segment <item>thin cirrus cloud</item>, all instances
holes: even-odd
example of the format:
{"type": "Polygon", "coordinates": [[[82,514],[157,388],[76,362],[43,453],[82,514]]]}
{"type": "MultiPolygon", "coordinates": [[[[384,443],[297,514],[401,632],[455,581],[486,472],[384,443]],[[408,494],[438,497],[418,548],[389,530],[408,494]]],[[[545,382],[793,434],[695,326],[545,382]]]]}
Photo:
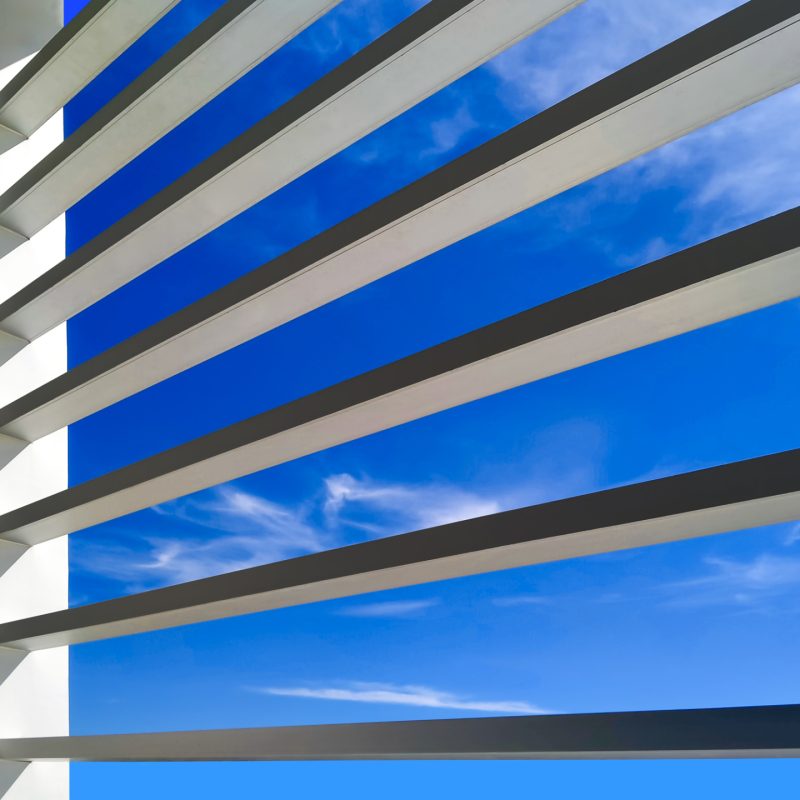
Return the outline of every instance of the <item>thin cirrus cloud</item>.
{"type": "Polygon", "coordinates": [[[356,605],[349,606],[337,612],[339,616],[362,618],[391,619],[405,619],[418,617],[441,602],[438,598],[403,601],[390,601],[356,605]]]}
{"type": "MultiPolygon", "coordinates": [[[[72,562],[75,569],[100,575],[138,590],[182,582],[313,553],[353,542],[352,532],[374,538],[501,511],[499,502],[456,487],[438,484],[419,485],[383,482],[338,473],[323,481],[321,489],[296,506],[277,503],[230,485],[157,506],[153,510],[162,525],[162,532],[145,538],[143,549],[141,537],[129,546],[123,539],[115,543],[87,541],[74,548],[72,562]]],[[[378,603],[350,609],[350,616],[399,617],[420,614],[436,601],[411,601],[407,603],[378,603]]]]}
{"type": "Polygon", "coordinates": [[[346,524],[369,531],[375,535],[386,535],[413,528],[425,528],[499,512],[502,508],[500,502],[456,487],[434,484],[421,485],[377,482],[369,479],[360,479],[348,474],[332,475],[325,480],[326,495],[324,510],[329,521],[336,525],[346,524]]]}
{"type": "Polygon", "coordinates": [[[158,535],[146,537],[147,550],[133,552],[121,543],[110,545],[88,543],[73,549],[73,566],[138,588],[193,580],[222,572],[236,570],[308,553],[318,552],[329,546],[330,540],[307,521],[303,510],[296,510],[226,485],[201,499],[190,498],[154,507],[153,511],[168,524],[177,522],[190,525],[191,537],[158,535]]]}
{"type": "Polygon", "coordinates": [[[667,594],[666,606],[678,609],[692,609],[711,606],[733,608],[737,610],[767,612],[771,610],[774,602],[789,595],[796,595],[800,587],[800,557],[766,551],[747,559],[740,560],[718,557],[707,557],[704,562],[707,568],[706,574],[689,579],[668,584],[661,589],[667,594]]]}
{"type": "Polygon", "coordinates": [[[500,95],[508,104],[530,111],[537,110],[553,104],[658,48],[740,5],[743,0],[704,0],[698,1],[654,0],[642,4],[639,0],[592,0],[560,18],[491,61],[488,68],[498,79],[500,95]]]}
{"type": "Polygon", "coordinates": [[[800,542],[800,522],[791,526],[790,527],[784,539],[784,543],[786,546],[790,546],[800,542]]]}
{"type": "Polygon", "coordinates": [[[315,687],[266,687],[253,689],[259,693],[274,696],[321,700],[410,706],[426,708],[506,714],[536,714],[553,713],[541,707],[525,701],[513,700],[477,700],[424,686],[363,682],[347,682],[340,686],[313,688],[315,687]]]}

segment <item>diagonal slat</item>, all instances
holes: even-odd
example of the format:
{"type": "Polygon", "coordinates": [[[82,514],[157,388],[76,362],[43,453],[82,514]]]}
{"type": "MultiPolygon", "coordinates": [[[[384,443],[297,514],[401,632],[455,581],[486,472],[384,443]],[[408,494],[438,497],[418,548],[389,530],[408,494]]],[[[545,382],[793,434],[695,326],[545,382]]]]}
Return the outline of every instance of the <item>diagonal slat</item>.
{"type": "Polygon", "coordinates": [[[777,523],[800,518],[800,451],[796,450],[481,517],[341,548],[26,619],[0,624],[0,647],[34,650],[70,645],[274,609],[435,581],[777,523]]]}
{"type": "MultiPolygon", "coordinates": [[[[27,237],[31,237],[152,144],[335,5],[335,0],[229,0],[92,117],[80,128],[0,197],[0,223],[27,237]]],[[[4,247],[0,241],[0,257],[11,250],[11,242],[4,247]]]]}
{"type": "MultiPolygon", "coordinates": [[[[790,3],[748,4],[583,91],[319,235],[92,360],[18,408],[31,412],[37,403],[55,401],[50,408],[35,412],[41,420],[22,423],[33,437],[85,416],[294,318],[570,186],[712,118],[759,97],[800,76],[800,47],[778,38],[800,36],[800,22],[755,41],[747,38],[757,24],[769,27],[790,3]],[[765,55],[744,82],[737,75],[763,47],[765,55]],[[711,63],[707,57],[712,51],[721,56],[711,63]]],[[[60,288],[47,295],[48,278],[0,306],[10,330],[33,337],[41,328],[43,305],[58,313],[60,288]]],[[[100,236],[83,254],[99,246],[98,265],[114,253],[122,254],[138,238],[133,233],[120,250],[106,250],[100,236]]],[[[153,221],[170,219],[172,205],[158,196],[152,201],[153,221]],[[161,217],[155,211],[166,203],[168,208],[161,217]]],[[[65,289],[85,259],[79,253],[63,264],[65,289]]],[[[170,242],[172,233],[164,228],[156,241],[170,242]]],[[[127,264],[140,256],[129,251],[127,264]]],[[[188,175],[186,188],[199,178],[188,175]]],[[[122,221],[121,236],[131,223],[122,221]]],[[[94,290],[85,284],[82,296],[94,290]]],[[[283,161],[292,162],[288,150],[283,161]]]]}
{"type": "MultiPolygon", "coordinates": [[[[268,298],[255,299],[248,305],[236,305],[247,289],[236,282],[89,360],[0,409],[0,431],[31,441],[53,432],[219,352],[268,322],[273,310],[268,298]]],[[[661,260],[661,266],[644,267],[600,288],[583,293],[582,309],[596,305],[591,315],[573,318],[575,322],[584,322],[664,294],[707,281],[715,281],[718,292],[697,292],[698,300],[682,308],[670,325],[652,328],[653,341],[800,295],[800,209],[796,208],[661,260]],[[614,296],[621,302],[608,304],[614,296]]],[[[604,352],[609,355],[638,345],[621,339],[604,352]]],[[[548,330],[550,334],[569,326],[563,312],[567,299],[556,304],[565,325],[548,330]]],[[[572,357],[560,367],[565,370],[578,363],[572,357]]],[[[547,307],[531,314],[544,314],[547,307]]]]}
{"type": "Polygon", "coordinates": [[[31,339],[107,294],[438,90],[583,0],[433,0],[254,126],[190,172],[111,227],[0,306],[0,327],[10,332],[37,331],[25,337],[31,339]]]}
{"type": "Polygon", "coordinates": [[[323,725],[7,740],[0,740],[0,759],[31,761],[52,760],[99,762],[371,760],[425,759],[429,760],[520,759],[768,758],[800,756],[800,705],[505,717],[323,725]]]}
{"type": "MultiPolygon", "coordinates": [[[[63,106],[175,4],[178,0],[92,0],[60,31],[38,53],[0,92],[0,125],[24,138],[28,137],[63,106]]],[[[16,143],[13,136],[2,136],[0,140],[0,151],[16,143]]]]}
{"type": "Polygon", "coordinates": [[[800,289],[797,211],[791,211],[552,301],[298,399],[0,516],[0,537],[30,545],[113,518],[487,396],[620,353],[796,295],[800,289]]]}

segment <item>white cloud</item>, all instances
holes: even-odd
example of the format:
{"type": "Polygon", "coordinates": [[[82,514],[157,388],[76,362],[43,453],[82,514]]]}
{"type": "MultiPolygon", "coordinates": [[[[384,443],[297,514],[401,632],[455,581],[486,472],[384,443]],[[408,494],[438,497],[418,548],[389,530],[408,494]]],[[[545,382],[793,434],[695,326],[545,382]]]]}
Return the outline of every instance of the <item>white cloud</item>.
{"type": "Polygon", "coordinates": [[[660,187],[684,184],[685,198],[680,205],[693,211],[704,236],[711,236],[800,204],[800,184],[797,180],[795,166],[800,159],[800,127],[792,123],[800,114],[800,87],[794,87],[753,105],[657,150],[633,163],[621,171],[623,180],[634,179],[641,192],[660,187]]]}
{"type": "Polygon", "coordinates": [[[426,0],[402,0],[389,3],[379,0],[344,0],[327,13],[300,38],[300,42],[305,50],[320,57],[343,50],[349,51],[356,36],[365,32],[370,40],[377,38],[401,19],[423,5],[426,0]],[[406,13],[398,16],[399,10],[406,13]]]}
{"type": "Polygon", "coordinates": [[[431,144],[420,153],[421,158],[446,153],[455,148],[467,133],[480,127],[479,123],[473,115],[465,98],[456,109],[448,116],[437,118],[430,122],[429,127],[431,144]]]}
{"type": "Polygon", "coordinates": [[[351,682],[342,687],[311,688],[303,687],[268,687],[255,690],[261,693],[275,696],[381,704],[403,705],[428,708],[515,714],[537,714],[548,713],[546,710],[524,701],[509,701],[475,700],[423,686],[357,682],[351,682]]]}
{"type": "Polygon", "coordinates": [[[730,606],[748,610],[766,610],[769,606],[769,601],[785,594],[800,591],[800,558],[768,553],[762,553],[749,560],[739,561],[716,557],[707,558],[705,562],[709,570],[708,574],[668,585],[663,589],[671,596],[667,605],[678,608],[694,608],[708,606],[730,606]]]}
{"type": "Polygon", "coordinates": [[[784,540],[784,545],[790,546],[796,543],[800,542],[800,523],[797,523],[791,526],[784,540]]]}
{"type": "Polygon", "coordinates": [[[385,535],[402,530],[430,527],[501,511],[499,502],[455,487],[434,484],[418,485],[379,482],[367,479],[359,479],[347,473],[330,476],[325,480],[326,494],[325,511],[332,524],[344,523],[368,530],[375,535],[385,535]]]}
{"type": "Polygon", "coordinates": [[[439,604],[439,598],[430,599],[401,601],[390,601],[350,606],[338,612],[342,616],[368,618],[401,619],[417,617],[429,609],[439,604]]]}
{"type": "Polygon", "coordinates": [[[141,554],[119,547],[89,546],[76,551],[75,563],[84,569],[117,580],[148,585],[181,582],[245,568],[322,550],[329,546],[326,538],[306,521],[303,510],[296,511],[228,485],[215,490],[210,501],[190,498],[165,504],[154,508],[159,515],[170,517],[204,528],[212,529],[214,533],[205,539],[194,536],[183,538],[153,536],[148,538],[149,552],[141,554]]]}
{"type": "Polygon", "coordinates": [[[740,4],[742,0],[707,0],[703,1],[653,0],[591,0],[491,61],[489,67],[500,79],[502,96],[509,105],[530,110],[537,110],[555,103],[740,4]]]}
{"type": "MultiPolygon", "coordinates": [[[[337,474],[324,481],[324,492],[293,509],[229,485],[201,495],[170,502],[152,508],[167,524],[186,523],[196,529],[186,536],[154,535],[145,538],[146,552],[93,541],[74,549],[73,566],[124,583],[135,589],[192,580],[320,551],[349,543],[342,529],[347,526],[376,538],[408,530],[428,527],[500,511],[499,503],[457,488],[441,485],[411,485],[358,479],[348,474],[337,474]]],[[[353,609],[352,616],[409,616],[423,610],[421,605],[388,603],[362,607],[361,613],[353,609]]]]}

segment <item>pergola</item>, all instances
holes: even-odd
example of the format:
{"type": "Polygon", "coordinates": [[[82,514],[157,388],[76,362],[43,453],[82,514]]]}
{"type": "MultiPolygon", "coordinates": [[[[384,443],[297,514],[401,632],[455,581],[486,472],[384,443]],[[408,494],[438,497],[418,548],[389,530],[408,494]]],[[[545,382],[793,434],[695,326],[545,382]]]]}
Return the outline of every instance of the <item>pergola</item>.
{"type": "Polygon", "coordinates": [[[174,0],[93,0],[63,28],[60,0],[0,0],[0,182],[9,187],[0,197],[0,675],[0,797],[49,800],[69,795],[65,761],[800,757],[800,706],[628,712],[69,737],[66,647],[70,645],[386,589],[800,519],[800,451],[791,451],[482,517],[68,609],[66,537],[71,533],[235,478],[800,295],[800,210],[792,209],[520,313],[75,486],[67,486],[65,427],[515,214],[800,81],[800,0],[753,0],[563,100],[71,370],[66,365],[66,321],[578,4],[583,0],[432,0],[67,257],[62,222],[66,210],[335,5],[337,0],[230,0],[62,142],[61,108],[178,1],[174,0]]]}

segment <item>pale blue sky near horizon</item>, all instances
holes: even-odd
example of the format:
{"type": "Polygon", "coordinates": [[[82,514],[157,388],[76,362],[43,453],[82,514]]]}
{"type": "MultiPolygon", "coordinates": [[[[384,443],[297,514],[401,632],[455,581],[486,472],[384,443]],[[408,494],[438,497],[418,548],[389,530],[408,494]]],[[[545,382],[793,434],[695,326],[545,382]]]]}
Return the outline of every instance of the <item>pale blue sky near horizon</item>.
{"type": "MultiPolygon", "coordinates": [[[[800,524],[791,524],[385,592],[72,648],[72,728],[74,733],[159,730],[531,713],[738,705],[797,702],[800,524]]],[[[450,411],[71,535],[71,603],[84,603],[431,525],[800,446],[798,414],[800,303],[788,302],[450,411]]],[[[77,483],[383,363],[797,204],[800,92],[793,88],[610,172],[71,427],[70,476],[77,483]]],[[[591,0],[108,297],[69,323],[70,362],[78,363],[628,62],[740,4],[734,0],[591,0]]],[[[265,797],[279,791],[298,797],[440,796],[444,791],[477,798],[499,789],[565,798],[662,796],[793,797],[800,764],[792,760],[733,762],[255,764],[251,765],[75,765],[73,797],[265,797]]],[[[344,0],[335,9],[82,201],[68,215],[68,246],[74,249],[422,4],[405,0],[344,0]]],[[[223,2],[184,0],[66,109],[70,131],[223,2]]],[[[85,3],[66,0],[68,16],[85,3]]]]}

